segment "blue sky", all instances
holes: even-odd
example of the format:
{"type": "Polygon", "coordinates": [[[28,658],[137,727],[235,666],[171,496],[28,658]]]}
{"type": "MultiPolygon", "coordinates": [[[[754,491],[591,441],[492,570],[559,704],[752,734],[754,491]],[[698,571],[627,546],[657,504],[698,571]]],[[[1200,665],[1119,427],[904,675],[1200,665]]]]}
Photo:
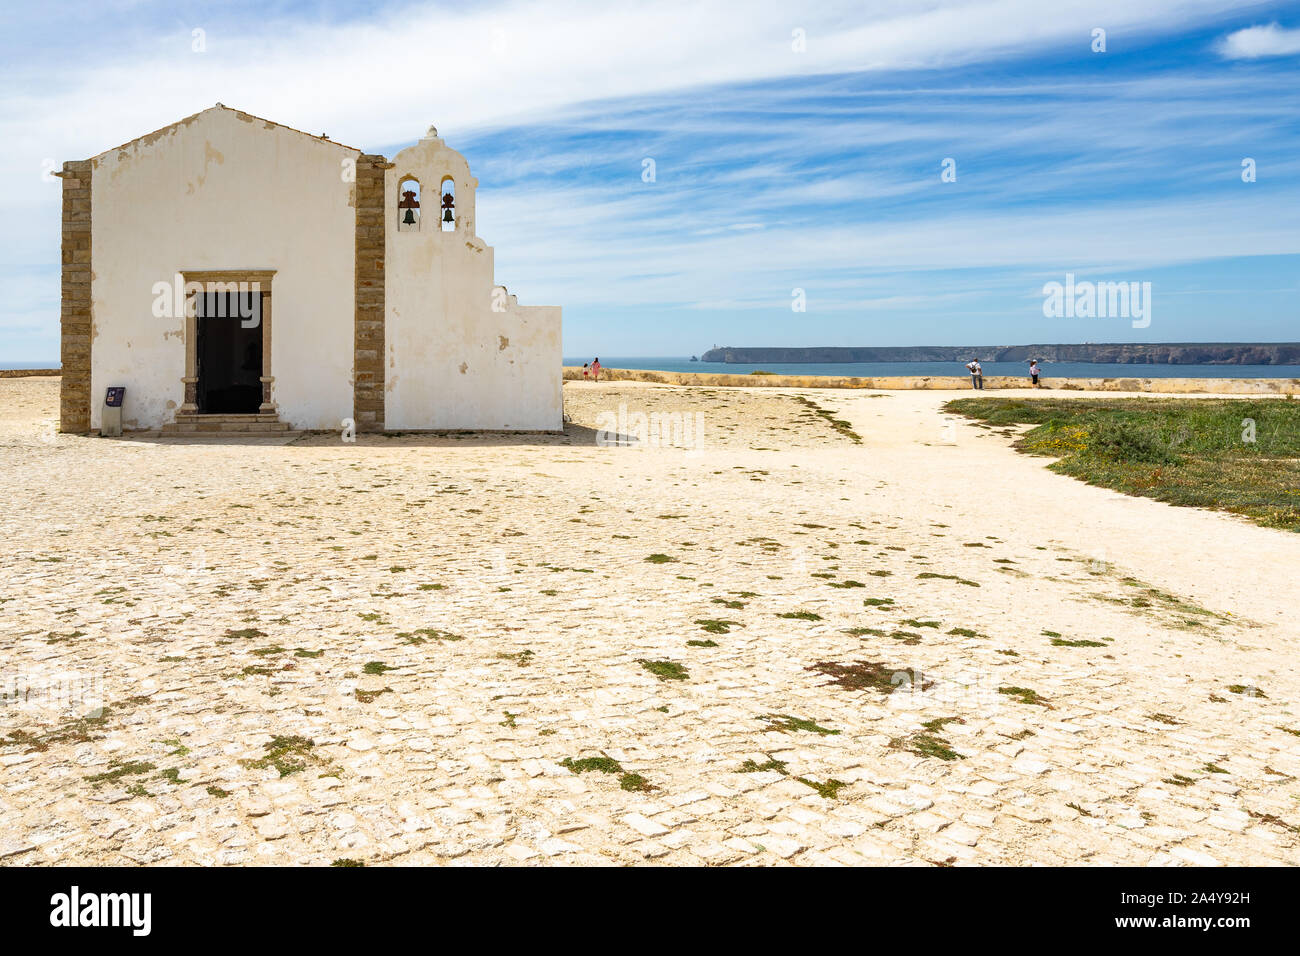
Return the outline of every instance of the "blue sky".
{"type": "Polygon", "coordinates": [[[51,161],[85,157],[219,102],[390,156],[435,124],[478,175],[478,232],[496,248],[497,275],[524,303],[564,305],[565,355],[682,355],[726,345],[879,345],[1097,341],[1275,341],[1300,339],[1300,4],[1190,1],[887,0],[883,2],[586,4],[573,2],[460,4],[178,3],[108,0],[89,8],[57,3],[0,13],[0,256],[0,360],[44,360],[58,354],[59,186],[41,175],[51,161]],[[1080,279],[1152,282],[1152,324],[1136,330],[1127,319],[1045,319],[1042,286],[1070,272],[1080,279]],[[945,158],[956,161],[956,182],[940,181],[945,158]],[[1241,181],[1244,158],[1256,161],[1256,182],[1241,181]],[[1094,28],[1106,30],[1106,52],[1092,51],[1094,28]],[[794,289],[806,295],[807,312],[791,311],[794,289]]]}

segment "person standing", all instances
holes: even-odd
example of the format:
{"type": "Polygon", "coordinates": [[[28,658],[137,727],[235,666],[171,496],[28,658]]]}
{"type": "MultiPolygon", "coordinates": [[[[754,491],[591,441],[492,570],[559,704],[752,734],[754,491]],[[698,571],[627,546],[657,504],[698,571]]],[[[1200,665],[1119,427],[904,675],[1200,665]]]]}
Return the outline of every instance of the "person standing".
{"type": "Polygon", "coordinates": [[[1038,360],[1034,359],[1030,363],[1029,372],[1033,388],[1039,388],[1040,374],[1040,368],[1038,360]]]}
{"type": "Polygon", "coordinates": [[[588,363],[584,363],[582,372],[584,380],[588,380],[590,375],[590,369],[588,363]]]}
{"type": "Polygon", "coordinates": [[[970,370],[973,389],[983,390],[983,384],[982,367],[978,359],[974,359],[965,366],[970,370]]]}
{"type": "Polygon", "coordinates": [[[593,380],[598,382],[601,368],[598,356],[591,364],[591,371],[593,380]]]}

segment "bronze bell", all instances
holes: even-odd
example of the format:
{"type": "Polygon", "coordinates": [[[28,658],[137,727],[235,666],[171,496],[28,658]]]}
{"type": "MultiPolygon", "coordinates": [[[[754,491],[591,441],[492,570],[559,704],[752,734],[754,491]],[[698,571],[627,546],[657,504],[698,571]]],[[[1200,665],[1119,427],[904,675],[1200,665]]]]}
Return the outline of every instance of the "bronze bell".
{"type": "Polygon", "coordinates": [[[451,208],[447,206],[444,210],[442,221],[445,223],[450,223],[454,222],[453,213],[451,208]]]}
{"type": "Polygon", "coordinates": [[[412,209],[408,208],[402,221],[404,224],[411,225],[415,224],[415,220],[412,209]]]}

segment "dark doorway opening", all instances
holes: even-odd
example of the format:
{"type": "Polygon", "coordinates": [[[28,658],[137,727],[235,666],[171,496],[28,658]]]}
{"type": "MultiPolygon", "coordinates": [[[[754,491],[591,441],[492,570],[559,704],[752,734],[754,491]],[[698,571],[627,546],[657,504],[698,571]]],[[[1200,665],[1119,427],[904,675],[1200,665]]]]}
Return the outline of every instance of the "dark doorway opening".
{"type": "Polygon", "coordinates": [[[262,402],[262,353],[261,292],[205,292],[198,296],[197,327],[197,404],[200,413],[256,414],[262,402]]]}

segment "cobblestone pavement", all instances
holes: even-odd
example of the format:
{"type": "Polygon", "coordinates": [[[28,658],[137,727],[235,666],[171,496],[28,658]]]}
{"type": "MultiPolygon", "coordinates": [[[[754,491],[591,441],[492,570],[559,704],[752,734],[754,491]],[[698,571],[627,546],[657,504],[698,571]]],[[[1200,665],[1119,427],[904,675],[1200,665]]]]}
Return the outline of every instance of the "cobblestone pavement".
{"type": "Polygon", "coordinates": [[[0,863],[326,864],[341,859],[376,864],[1296,864],[1300,755],[1293,600],[1300,536],[1086,487],[1009,450],[1009,436],[945,418],[942,393],[874,394],[566,385],[572,424],[564,436],[306,437],[291,441],[115,440],[56,435],[57,379],[0,379],[3,703],[0,727],[0,863]],[[691,448],[599,448],[595,428],[636,429],[638,411],[702,416],[691,448]]]}

